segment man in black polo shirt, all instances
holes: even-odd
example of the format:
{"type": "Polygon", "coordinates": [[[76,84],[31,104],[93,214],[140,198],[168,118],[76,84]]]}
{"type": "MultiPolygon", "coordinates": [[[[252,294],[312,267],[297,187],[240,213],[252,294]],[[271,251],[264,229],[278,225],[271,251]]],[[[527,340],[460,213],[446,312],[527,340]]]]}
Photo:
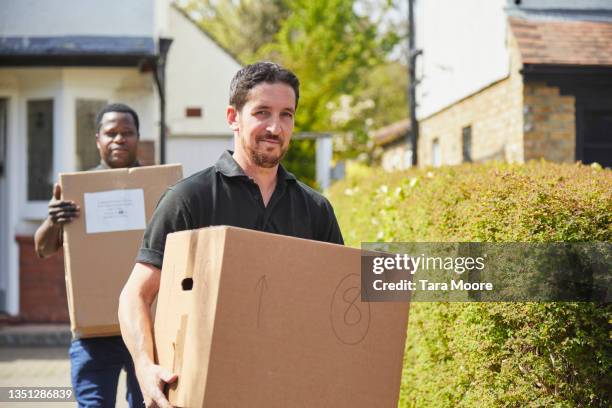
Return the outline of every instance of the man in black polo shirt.
{"type": "Polygon", "coordinates": [[[147,405],[154,403],[162,408],[170,405],[162,393],[164,383],[173,383],[177,376],[154,363],[150,307],[158,293],[166,235],[176,231],[200,228],[215,225],[228,225],[322,241],[344,244],[331,204],[324,197],[299,181],[279,164],[288,148],[294,125],[294,118],[299,96],[299,81],[293,73],[274,63],[263,62],[244,67],[233,78],[230,88],[230,103],[226,112],[227,121],[234,134],[234,152],[225,152],[214,166],[204,170],[178,183],[167,191],[160,201],[147,228],[135,267],[121,295],[119,313],[122,334],[134,360],[138,377],[147,405]]]}
{"type": "MultiPolygon", "coordinates": [[[[79,407],[115,407],[118,379],[122,368],[126,370],[127,393],[126,398],[131,408],[143,406],[143,398],[139,388],[131,357],[120,336],[79,339],[73,338],[69,352],[71,364],[71,379],[75,397],[79,407]]],[[[100,165],[90,170],[104,170],[139,166],[137,159],[137,152],[139,136],[139,118],[135,111],[125,104],[114,103],[106,106],[96,116],[96,142],[100,158],[100,165]]],[[[52,198],[48,206],[48,216],[35,233],[35,249],[38,256],[44,258],[56,253],[63,245],[62,237],[63,225],[70,222],[81,212],[74,202],[61,199],[61,187],[55,183],[52,198]]]]}

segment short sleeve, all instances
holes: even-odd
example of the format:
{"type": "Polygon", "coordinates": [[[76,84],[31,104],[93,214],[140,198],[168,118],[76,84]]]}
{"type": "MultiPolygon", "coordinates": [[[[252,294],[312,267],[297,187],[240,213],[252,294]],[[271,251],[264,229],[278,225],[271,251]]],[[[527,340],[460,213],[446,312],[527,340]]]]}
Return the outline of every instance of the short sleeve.
{"type": "Polygon", "coordinates": [[[337,244],[344,245],[343,237],[340,230],[333,208],[327,199],[324,199],[323,205],[321,209],[323,213],[320,218],[323,222],[319,223],[319,235],[318,240],[337,244]]]}
{"type": "Polygon", "coordinates": [[[136,262],[149,264],[154,266],[160,270],[162,266],[166,237],[169,233],[191,229],[191,218],[182,198],[179,193],[172,189],[168,189],[160,199],[145,232],[142,244],[137,256],[136,262]]]}

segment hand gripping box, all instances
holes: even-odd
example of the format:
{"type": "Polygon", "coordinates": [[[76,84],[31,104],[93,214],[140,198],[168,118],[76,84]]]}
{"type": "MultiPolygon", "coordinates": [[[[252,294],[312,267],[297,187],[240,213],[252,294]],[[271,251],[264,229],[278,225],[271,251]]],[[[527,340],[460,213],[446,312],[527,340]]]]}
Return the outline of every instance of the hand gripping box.
{"type": "Polygon", "coordinates": [[[73,200],[81,209],[80,216],[64,226],[64,241],[65,271],[71,328],[74,335],[80,338],[120,335],[118,319],[118,301],[120,293],[134,265],[136,256],[142,240],[144,229],[160,197],[167,188],[182,178],[182,165],[163,165],[109,170],[59,174],[63,200],[73,200]]]}
{"type": "Polygon", "coordinates": [[[177,374],[179,379],[169,390],[169,402],[176,407],[334,407],[397,407],[408,316],[408,303],[365,303],[360,301],[360,249],[237,228],[221,226],[169,234],[166,243],[154,329],[157,362],[177,374]]]}

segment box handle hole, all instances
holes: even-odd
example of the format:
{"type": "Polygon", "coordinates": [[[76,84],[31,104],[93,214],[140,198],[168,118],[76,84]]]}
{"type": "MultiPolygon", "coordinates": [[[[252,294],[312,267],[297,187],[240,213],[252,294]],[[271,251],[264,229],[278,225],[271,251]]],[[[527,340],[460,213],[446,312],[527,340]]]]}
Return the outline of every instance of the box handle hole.
{"type": "Polygon", "coordinates": [[[191,278],[186,278],[184,279],[183,279],[181,284],[184,291],[187,291],[192,290],[193,286],[193,279],[191,278]]]}

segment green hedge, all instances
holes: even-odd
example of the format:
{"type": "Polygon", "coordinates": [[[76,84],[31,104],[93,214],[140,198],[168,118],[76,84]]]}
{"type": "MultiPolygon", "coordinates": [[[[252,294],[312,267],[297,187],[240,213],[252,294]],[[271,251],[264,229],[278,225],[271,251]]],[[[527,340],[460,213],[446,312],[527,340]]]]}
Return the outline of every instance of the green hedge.
{"type": "MultiPolygon", "coordinates": [[[[611,342],[612,306],[592,303],[413,303],[411,307],[400,399],[400,407],[467,407],[480,406],[541,407],[612,406],[612,355],[611,342]]],[[[501,164],[467,165],[387,174],[378,169],[364,170],[333,186],[329,194],[348,245],[359,246],[362,241],[477,241],[502,242],[612,241],[612,172],[596,166],[568,165],[534,162],[524,165],[501,164]]]]}

